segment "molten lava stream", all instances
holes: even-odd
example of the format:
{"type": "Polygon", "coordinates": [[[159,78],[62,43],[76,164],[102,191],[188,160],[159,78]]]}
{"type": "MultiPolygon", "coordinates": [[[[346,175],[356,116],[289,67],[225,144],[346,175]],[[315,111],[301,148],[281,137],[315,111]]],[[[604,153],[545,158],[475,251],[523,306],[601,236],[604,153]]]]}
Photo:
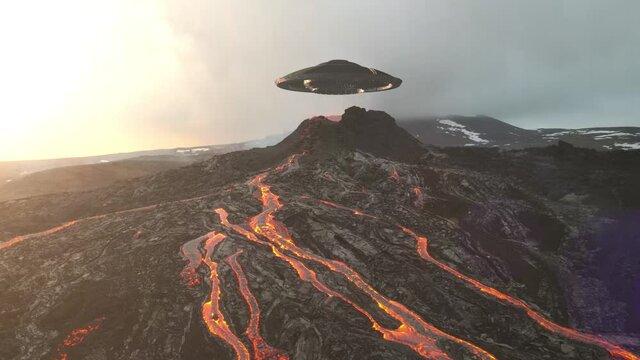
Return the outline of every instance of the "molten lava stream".
{"type": "Polygon", "coordinates": [[[93,332],[99,329],[102,324],[106,319],[106,317],[101,317],[94,320],[85,327],[83,328],[73,330],[63,341],[58,347],[57,352],[57,360],[68,360],[68,355],[67,351],[69,347],[70,348],[75,347],[83,343],[86,338],[93,332]]]}
{"type": "Polygon", "coordinates": [[[203,256],[199,248],[200,244],[208,238],[217,234],[213,232],[206,235],[190,241],[182,245],[180,249],[180,253],[184,259],[188,261],[187,265],[183,269],[180,274],[188,287],[195,287],[201,284],[200,278],[197,273],[197,270],[203,262],[203,256]]]}
{"type": "Polygon", "coordinates": [[[202,306],[202,317],[210,333],[220,338],[231,346],[236,354],[236,359],[241,360],[250,360],[250,353],[242,342],[230,329],[219,306],[221,293],[220,285],[220,281],[218,277],[218,263],[211,260],[216,246],[225,239],[225,235],[213,232],[208,235],[204,246],[205,250],[205,255],[202,259],[202,263],[209,269],[209,277],[211,284],[211,289],[209,298],[202,306]]]}
{"type": "Polygon", "coordinates": [[[46,236],[55,234],[75,225],[79,222],[79,220],[75,220],[66,223],[62,225],[51,229],[36,233],[32,234],[19,236],[2,243],[0,243],[0,250],[7,248],[23,241],[33,238],[46,236]]]}
{"type": "Polygon", "coordinates": [[[390,341],[408,346],[425,357],[425,358],[441,360],[451,360],[451,358],[439,349],[436,342],[436,339],[414,334],[403,325],[394,330],[386,328],[380,325],[370,313],[343,295],[329,288],[317,278],[317,274],[300,261],[286,255],[281,252],[274,244],[258,239],[255,234],[238,225],[229,223],[227,219],[228,215],[224,209],[217,209],[216,212],[220,216],[221,222],[225,226],[230,228],[239,234],[244,236],[249,240],[256,243],[270,247],[275,256],[286,262],[294,269],[301,280],[309,283],[319,291],[325,294],[330,298],[335,297],[340,299],[351,306],[366,317],[371,322],[373,329],[382,334],[384,339],[390,341]]]}
{"type": "MultiPolygon", "coordinates": [[[[340,261],[328,260],[309,251],[298,247],[290,236],[286,226],[274,218],[273,213],[282,207],[278,196],[272,193],[269,186],[263,182],[268,173],[261,173],[247,183],[260,189],[260,198],[263,205],[263,211],[249,220],[249,224],[255,233],[264,237],[280,249],[291,253],[299,257],[322,265],[333,271],[342,275],[355,286],[371,297],[386,314],[395,319],[401,324],[397,330],[384,331],[370,316],[375,329],[383,333],[385,339],[401,343],[408,346],[427,359],[451,359],[448,355],[442,351],[438,345],[438,339],[448,340],[464,347],[478,359],[495,359],[495,357],[484,350],[466,341],[448,334],[425,322],[416,314],[401,304],[385,297],[368,284],[358,273],[340,261]]],[[[279,251],[274,251],[278,256],[279,251]]],[[[353,302],[348,302],[353,306],[353,302]]]]}
{"type": "MultiPolygon", "coordinates": [[[[636,360],[640,360],[640,357],[630,352],[619,346],[609,342],[595,335],[582,333],[573,329],[562,326],[551,321],[532,309],[522,301],[484,284],[463,274],[446,264],[434,258],[428,251],[428,239],[423,236],[419,236],[411,230],[405,227],[400,226],[401,230],[415,239],[417,252],[421,258],[434,264],[447,272],[464,281],[472,285],[482,292],[521,309],[525,310],[526,314],[537,323],[549,331],[573,340],[597,346],[606,349],[613,359],[636,360]]],[[[317,200],[321,203],[354,213],[362,213],[356,210],[324,200],[317,200]]],[[[374,216],[364,214],[364,216],[375,218],[374,216]]]]}
{"type": "MultiPolygon", "coordinates": [[[[29,239],[51,235],[57,233],[75,225],[83,221],[102,219],[109,215],[119,215],[154,209],[161,205],[164,205],[176,203],[182,203],[205,198],[211,196],[210,194],[192,198],[170,201],[152,205],[136,208],[118,211],[107,214],[97,215],[78,219],[70,221],[62,225],[40,232],[31,234],[18,236],[0,244],[0,250],[7,248],[29,239]]],[[[142,233],[136,235],[142,236],[142,233]]]]}
{"type": "Polygon", "coordinates": [[[458,278],[474,286],[482,292],[493,296],[514,306],[526,311],[527,315],[541,326],[552,332],[573,340],[601,347],[608,351],[612,357],[633,360],[639,360],[639,357],[627,351],[620,347],[594,335],[582,333],[555,323],[547,319],[532,309],[521,300],[501,292],[463,274],[444,263],[432,257],[428,250],[428,239],[423,236],[419,236],[411,230],[401,226],[402,230],[416,239],[416,243],[417,251],[421,258],[434,264],[458,278]]]}
{"type": "Polygon", "coordinates": [[[238,281],[241,293],[248,305],[249,309],[250,321],[246,333],[253,346],[254,356],[254,360],[289,360],[288,355],[283,351],[270,346],[262,337],[259,330],[260,324],[260,309],[257,301],[251,292],[246,276],[238,260],[238,256],[242,254],[243,250],[240,250],[226,259],[235,274],[238,281]]]}

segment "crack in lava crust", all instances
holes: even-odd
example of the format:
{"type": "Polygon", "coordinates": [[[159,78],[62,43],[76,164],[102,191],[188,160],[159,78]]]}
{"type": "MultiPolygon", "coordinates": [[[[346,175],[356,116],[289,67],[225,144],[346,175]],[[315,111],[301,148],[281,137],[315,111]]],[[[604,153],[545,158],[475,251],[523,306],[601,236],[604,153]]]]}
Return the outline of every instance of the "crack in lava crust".
{"type": "Polygon", "coordinates": [[[76,347],[84,342],[87,337],[92,333],[100,328],[102,324],[106,319],[106,317],[101,317],[94,320],[85,327],[84,328],[76,329],[72,330],[70,334],[64,339],[62,343],[58,347],[56,360],[68,360],[68,355],[67,351],[69,347],[70,348],[76,347]]]}

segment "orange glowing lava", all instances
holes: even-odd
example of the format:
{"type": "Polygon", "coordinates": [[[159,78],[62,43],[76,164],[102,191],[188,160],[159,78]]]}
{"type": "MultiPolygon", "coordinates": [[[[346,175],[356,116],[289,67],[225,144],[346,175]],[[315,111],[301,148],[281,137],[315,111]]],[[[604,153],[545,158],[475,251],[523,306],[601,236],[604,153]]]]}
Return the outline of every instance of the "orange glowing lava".
{"type": "Polygon", "coordinates": [[[379,219],[379,217],[372,215],[366,214],[358,210],[342,206],[335,203],[323,200],[317,200],[320,202],[326,205],[330,206],[344,210],[350,211],[353,214],[357,216],[367,217],[373,219],[379,219]]]}
{"type": "MultiPolygon", "coordinates": [[[[285,225],[275,219],[274,213],[283,206],[280,201],[278,196],[272,193],[269,185],[265,184],[264,180],[269,173],[267,172],[256,176],[247,183],[260,191],[260,200],[263,205],[263,212],[249,219],[249,224],[255,234],[262,236],[268,240],[275,255],[288,262],[297,272],[300,278],[311,283],[319,290],[331,297],[335,296],[345,301],[367,317],[372,323],[373,328],[383,334],[385,339],[406,345],[427,359],[448,360],[452,359],[440,348],[439,341],[446,340],[456,343],[464,347],[477,359],[495,359],[495,357],[484,350],[466,341],[448,334],[427,323],[416,314],[400,303],[386,298],[365,281],[361,275],[340,261],[326,259],[296,245],[285,225]],[[283,254],[283,250],[300,258],[322,265],[334,272],[340,274],[371,298],[385,313],[399,322],[400,326],[394,330],[386,329],[379,325],[370,314],[338,292],[330,289],[318,280],[315,273],[309,269],[300,261],[283,254]]],[[[240,226],[230,224],[227,219],[227,213],[222,208],[215,211],[220,215],[222,224],[231,228],[254,242],[266,243],[240,226]]],[[[292,163],[291,157],[287,164],[275,169],[280,170],[292,163]]]]}
{"type": "Polygon", "coordinates": [[[541,326],[552,332],[573,340],[601,347],[608,351],[612,357],[621,357],[628,360],[640,360],[637,356],[627,351],[620,347],[594,335],[582,333],[570,328],[564,327],[547,319],[532,309],[522,301],[481,283],[463,274],[444,263],[432,257],[428,250],[428,239],[423,236],[419,236],[411,230],[401,226],[402,230],[416,239],[417,247],[417,251],[421,258],[430,262],[458,278],[472,285],[481,291],[494,297],[526,311],[527,315],[541,326]]]}
{"type": "Polygon", "coordinates": [[[75,220],[69,222],[65,224],[51,229],[36,233],[32,234],[19,236],[2,243],[0,243],[0,250],[7,248],[23,241],[39,237],[47,236],[55,234],[75,225],[80,221],[75,220]]]}
{"type": "Polygon", "coordinates": [[[215,249],[218,244],[225,239],[225,235],[217,233],[210,233],[207,237],[204,247],[205,251],[205,255],[202,259],[202,263],[209,269],[209,277],[211,284],[211,289],[209,297],[202,305],[202,318],[211,334],[220,338],[232,347],[236,354],[236,359],[241,360],[250,360],[250,354],[246,347],[242,342],[231,330],[219,306],[221,293],[220,282],[218,275],[218,263],[211,260],[215,249]]]}
{"type": "MultiPolygon", "coordinates": [[[[211,194],[191,198],[164,202],[152,205],[124,210],[117,211],[107,214],[97,215],[74,220],[68,222],[64,224],[51,229],[40,232],[16,237],[0,244],[0,251],[29,239],[51,235],[57,233],[84,221],[102,219],[109,215],[118,215],[154,209],[162,205],[165,205],[177,203],[182,203],[202,199],[211,196],[211,194]]],[[[141,234],[136,233],[136,235],[141,237],[144,233],[138,232],[141,234]]]]}
{"type": "MultiPolygon", "coordinates": [[[[416,248],[417,252],[421,258],[438,266],[443,270],[472,285],[482,292],[524,310],[528,316],[541,326],[549,331],[573,340],[597,346],[602,348],[609,352],[610,356],[614,359],[635,360],[640,360],[640,357],[626,350],[595,335],[582,333],[573,329],[561,326],[547,319],[524,303],[523,301],[501,292],[463,274],[446,264],[432,257],[428,250],[428,239],[423,236],[419,236],[411,230],[405,227],[399,226],[402,231],[411,236],[416,240],[416,248]]],[[[347,207],[323,200],[318,200],[320,203],[352,212],[357,211],[347,207]]]]}
{"type": "Polygon", "coordinates": [[[180,249],[180,253],[184,259],[188,261],[184,268],[181,272],[180,275],[183,279],[186,285],[190,287],[195,287],[201,284],[201,280],[197,273],[197,270],[203,262],[203,256],[199,248],[200,244],[206,239],[211,236],[216,236],[215,231],[206,235],[190,241],[182,245],[180,249]]]}
{"type": "Polygon", "coordinates": [[[420,187],[418,186],[414,186],[413,188],[413,192],[416,198],[414,202],[415,207],[419,208],[423,207],[424,203],[424,199],[422,191],[420,187]]]}
{"type": "Polygon", "coordinates": [[[68,360],[68,355],[67,351],[69,347],[70,348],[75,347],[83,343],[88,336],[93,332],[99,329],[102,324],[106,319],[106,317],[101,317],[94,320],[85,327],[83,328],[72,330],[70,334],[66,337],[58,347],[57,352],[57,360],[68,360]]]}
{"type": "Polygon", "coordinates": [[[391,174],[389,177],[391,179],[397,183],[401,182],[400,181],[400,176],[396,169],[394,167],[391,174]]]}
{"type": "Polygon", "coordinates": [[[249,309],[250,321],[246,333],[253,346],[254,360],[289,360],[288,355],[283,351],[275,348],[266,343],[260,334],[260,309],[257,301],[250,290],[246,276],[238,260],[238,256],[244,251],[240,250],[226,259],[235,274],[239,284],[240,291],[248,305],[249,309]]]}

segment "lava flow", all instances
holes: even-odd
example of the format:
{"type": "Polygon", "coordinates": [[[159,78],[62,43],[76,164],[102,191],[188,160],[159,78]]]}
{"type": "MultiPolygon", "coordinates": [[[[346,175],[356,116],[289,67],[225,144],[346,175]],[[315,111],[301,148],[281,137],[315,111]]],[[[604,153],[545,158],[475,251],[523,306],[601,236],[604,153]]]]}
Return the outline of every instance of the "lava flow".
{"type": "Polygon", "coordinates": [[[197,287],[201,282],[196,270],[199,268],[203,261],[203,257],[199,249],[199,245],[206,239],[211,236],[216,236],[215,231],[206,235],[193,240],[189,241],[181,246],[180,251],[181,254],[188,262],[180,274],[188,287],[197,287]]]}
{"type": "MultiPolygon", "coordinates": [[[[210,194],[197,197],[173,201],[169,201],[142,207],[117,211],[107,214],[97,215],[78,219],[70,221],[62,225],[40,232],[31,234],[18,236],[0,244],[0,250],[4,249],[30,239],[40,237],[47,236],[55,234],[84,221],[102,219],[109,215],[118,215],[141,211],[156,209],[158,206],[176,203],[183,203],[208,197],[210,194]]],[[[140,230],[134,234],[134,239],[139,239],[144,235],[140,230]]]]}
{"type": "Polygon", "coordinates": [[[218,263],[211,260],[216,246],[225,239],[225,235],[217,233],[210,233],[204,246],[205,250],[205,255],[201,262],[206,265],[209,270],[209,276],[211,284],[211,289],[209,298],[202,306],[202,317],[210,333],[219,337],[230,345],[234,350],[238,360],[250,360],[250,353],[242,342],[230,329],[219,306],[221,293],[220,285],[220,281],[218,277],[218,263]]]}
{"type": "Polygon", "coordinates": [[[85,327],[83,328],[73,330],[63,341],[58,347],[57,352],[57,360],[68,360],[68,354],[67,352],[68,348],[76,347],[77,346],[84,342],[88,335],[97,330],[98,330],[106,318],[107,317],[101,317],[94,320],[85,327]]]}
{"type": "Polygon", "coordinates": [[[41,237],[55,234],[66,229],[75,225],[80,221],[74,220],[60,226],[47,230],[37,233],[26,235],[19,236],[2,243],[0,243],[0,250],[7,248],[23,241],[33,238],[41,237]]]}
{"type": "MultiPolygon", "coordinates": [[[[355,286],[369,296],[385,313],[399,322],[400,326],[395,330],[387,330],[380,327],[373,318],[369,316],[375,330],[380,331],[385,339],[400,343],[408,346],[427,359],[451,359],[439,346],[439,340],[448,340],[464,347],[478,359],[495,359],[495,357],[484,350],[466,341],[448,334],[425,322],[416,314],[401,304],[385,297],[377,291],[362,278],[362,276],[345,264],[339,261],[326,259],[296,245],[284,224],[276,220],[273,214],[282,206],[277,195],[271,192],[271,187],[263,182],[268,173],[258,175],[247,183],[251,186],[256,186],[260,191],[260,198],[263,205],[263,211],[250,219],[249,223],[255,234],[263,236],[280,249],[291,253],[300,258],[320,264],[334,272],[342,275],[355,286]]],[[[292,164],[293,155],[286,164],[292,164]]],[[[357,311],[364,312],[361,308],[355,307],[357,311]]],[[[285,166],[276,168],[281,171],[285,166]]],[[[302,265],[297,259],[298,266],[302,265]]],[[[279,251],[273,251],[278,255],[279,251]]],[[[336,296],[336,292],[330,292],[336,296]]],[[[349,301],[351,305],[356,305],[349,301]]]]}
{"type": "Polygon", "coordinates": [[[401,182],[400,181],[400,176],[396,169],[394,167],[391,174],[389,177],[391,179],[397,183],[401,182]]]}
{"type": "MultiPolygon", "coordinates": [[[[595,335],[587,334],[557,324],[547,319],[537,312],[532,309],[522,301],[484,284],[463,274],[446,264],[434,258],[428,251],[428,239],[423,236],[419,236],[411,230],[405,227],[400,226],[401,230],[415,239],[417,252],[421,258],[434,264],[447,272],[464,281],[472,285],[482,292],[508,303],[518,308],[525,310],[526,314],[537,323],[549,331],[573,340],[601,347],[608,351],[613,359],[636,360],[640,360],[640,357],[626,350],[595,335]]],[[[360,211],[356,210],[324,200],[317,200],[321,203],[337,208],[355,213],[360,211]]],[[[366,216],[374,218],[374,216],[363,214],[366,216]]]]}
{"type": "Polygon", "coordinates": [[[555,323],[547,319],[532,309],[522,301],[481,283],[463,274],[444,263],[432,257],[428,250],[428,239],[423,236],[419,236],[411,230],[401,226],[402,230],[416,239],[417,247],[417,251],[421,258],[434,264],[458,278],[474,286],[482,292],[493,296],[514,306],[526,311],[527,315],[541,326],[552,332],[573,340],[601,347],[608,351],[613,358],[620,358],[628,360],[640,360],[639,357],[625,350],[619,346],[611,343],[597,336],[589,334],[582,333],[555,323]]]}
{"type": "Polygon", "coordinates": [[[238,225],[229,223],[227,219],[228,215],[224,209],[217,209],[216,211],[220,217],[221,223],[225,226],[230,228],[239,234],[244,236],[249,240],[270,247],[276,256],[286,262],[294,269],[301,280],[309,283],[315,288],[326,295],[330,298],[338,298],[353,307],[354,309],[362,314],[371,322],[373,329],[382,334],[384,339],[406,345],[414,349],[421,346],[419,353],[430,359],[447,360],[452,360],[436,346],[434,339],[426,339],[425,344],[415,344],[415,341],[410,337],[411,333],[401,326],[395,330],[386,328],[380,325],[370,313],[343,295],[329,288],[317,278],[317,274],[303,263],[298,260],[283,254],[274,244],[267,242],[258,239],[255,234],[238,225]]]}
{"type": "Polygon", "coordinates": [[[373,329],[382,334],[384,339],[406,345],[417,351],[426,358],[441,360],[452,360],[446,354],[439,350],[434,339],[426,338],[422,344],[417,344],[414,338],[410,336],[412,333],[402,326],[395,330],[385,328],[378,323],[371,314],[345,296],[329,288],[317,278],[317,274],[303,263],[298,260],[283,254],[274,244],[267,242],[258,239],[255,234],[238,225],[229,223],[227,219],[228,215],[224,209],[217,209],[216,211],[220,217],[222,225],[230,228],[239,234],[244,236],[249,240],[270,247],[276,256],[286,262],[294,269],[301,280],[309,283],[315,288],[326,295],[330,298],[339,298],[365,316],[371,322],[373,329]]]}
{"type": "Polygon", "coordinates": [[[249,309],[250,321],[246,333],[253,346],[254,356],[254,360],[289,360],[288,355],[283,351],[275,348],[266,343],[260,334],[259,330],[260,324],[260,309],[257,301],[250,290],[246,276],[238,260],[238,256],[244,251],[239,249],[235,254],[229,256],[226,260],[235,274],[239,284],[240,291],[248,305],[249,309]]]}

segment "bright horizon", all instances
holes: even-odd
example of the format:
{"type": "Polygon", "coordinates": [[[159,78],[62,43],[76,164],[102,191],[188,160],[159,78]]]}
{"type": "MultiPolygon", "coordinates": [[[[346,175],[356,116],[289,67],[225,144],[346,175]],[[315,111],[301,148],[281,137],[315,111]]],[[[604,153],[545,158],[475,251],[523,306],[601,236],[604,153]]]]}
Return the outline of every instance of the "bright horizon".
{"type": "Polygon", "coordinates": [[[187,5],[177,0],[105,0],[29,0],[4,4],[0,13],[0,42],[4,52],[0,64],[0,161],[77,157],[156,149],[234,143],[289,131],[307,116],[341,112],[351,104],[385,111],[397,118],[435,114],[485,114],[524,128],[557,127],[640,126],[637,105],[640,101],[640,34],[633,31],[637,2],[616,8],[596,2],[570,1],[559,4],[550,0],[524,6],[502,1],[477,4],[473,1],[450,2],[444,0],[421,2],[354,1],[347,4],[334,0],[308,5],[290,1],[223,3],[195,0],[187,5]],[[385,71],[404,79],[403,86],[393,92],[340,97],[290,93],[275,88],[273,78],[335,58],[343,58],[385,71]],[[331,17],[331,27],[318,26],[318,19],[331,17]],[[352,22],[357,13],[359,24],[352,22]]]}

